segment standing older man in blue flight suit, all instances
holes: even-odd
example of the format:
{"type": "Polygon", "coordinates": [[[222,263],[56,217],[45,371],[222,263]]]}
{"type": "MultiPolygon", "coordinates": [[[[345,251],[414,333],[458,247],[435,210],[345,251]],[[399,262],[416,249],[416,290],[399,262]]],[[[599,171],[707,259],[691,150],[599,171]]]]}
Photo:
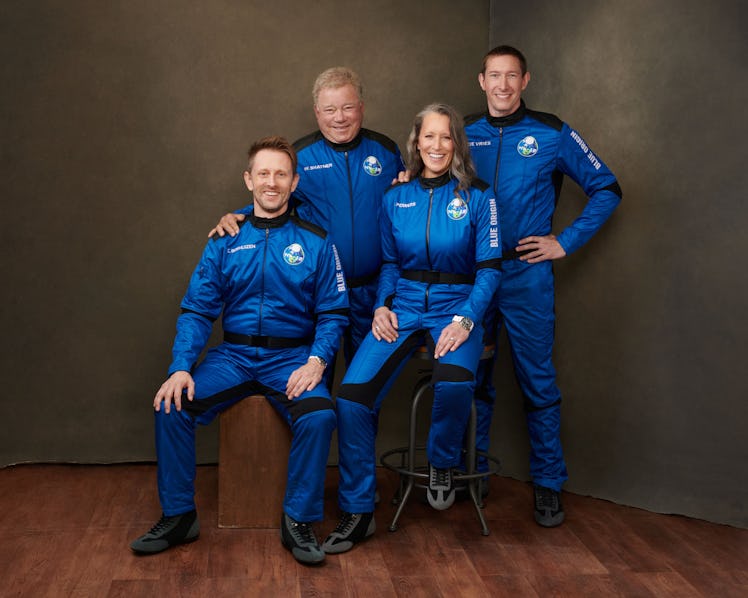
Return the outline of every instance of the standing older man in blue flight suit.
{"type": "MultiPolygon", "coordinates": [[[[552,527],[563,523],[564,513],[560,499],[560,489],[567,476],[560,440],[560,394],[552,361],[555,318],[552,260],[559,259],[578,249],[596,233],[621,201],[621,190],[615,176],[576,131],[553,115],[528,109],[520,97],[530,80],[525,58],[515,47],[499,46],[485,55],[479,82],[487,97],[487,112],[466,118],[466,129],[478,175],[493,187],[499,207],[503,248],[503,277],[493,305],[497,336],[502,324],[506,328],[517,378],[525,399],[531,449],[530,470],[535,486],[535,519],[541,526],[552,527]],[[581,214],[557,237],[551,233],[552,221],[564,174],[581,186],[589,199],[581,214]]],[[[491,384],[492,364],[481,363],[476,394],[478,413],[478,449],[487,450],[495,392],[491,384]]]]}
{"type": "MultiPolygon", "coordinates": [[[[344,338],[344,351],[347,364],[370,329],[382,257],[379,224],[383,194],[404,167],[401,155],[394,141],[381,134],[362,127],[364,108],[362,83],[358,75],[347,67],[331,67],[318,76],[313,87],[314,110],[319,130],[297,140],[294,145],[299,157],[298,173],[300,178],[293,197],[298,215],[328,231],[339,251],[349,291],[350,323],[344,338]]],[[[236,234],[238,229],[236,222],[244,217],[238,214],[226,214],[211,234],[236,234]]]]}
{"type": "Polygon", "coordinates": [[[254,206],[237,235],[210,240],[190,281],[177,324],[170,375],[154,397],[159,494],[164,516],[150,531],[131,543],[133,551],[148,555],[197,538],[199,529],[194,496],[196,426],[209,424],[216,415],[249,394],[261,393],[284,416],[293,431],[281,525],[282,542],[302,564],[319,563],[325,558],[310,524],[322,519],[325,470],[336,418],[328,388],[322,381],[326,364],[335,357],[341,334],[347,323],[348,303],[344,277],[335,247],[320,228],[289,213],[288,200],[298,181],[295,151],[289,142],[277,136],[257,141],[249,151],[249,164],[244,176],[247,187],[253,194],[254,206]],[[224,343],[210,350],[199,366],[194,366],[210,335],[213,321],[222,315],[224,343]]]}

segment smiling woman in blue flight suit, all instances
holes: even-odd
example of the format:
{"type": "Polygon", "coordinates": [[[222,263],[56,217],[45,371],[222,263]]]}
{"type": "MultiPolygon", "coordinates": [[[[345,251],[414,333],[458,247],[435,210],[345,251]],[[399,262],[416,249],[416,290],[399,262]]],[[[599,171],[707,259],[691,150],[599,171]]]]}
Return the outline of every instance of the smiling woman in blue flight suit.
{"type": "Polygon", "coordinates": [[[338,500],[344,516],[322,546],[326,553],[343,553],[374,532],[375,456],[376,416],[389,387],[413,351],[425,341],[435,360],[433,372],[434,403],[427,450],[430,467],[428,499],[434,508],[447,509],[454,500],[451,469],[460,464],[462,441],[470,411],[477,364],[482,350],[482,317],[500,280],[501,242],[496,202],[487,184],[476,180],[461,117],[447,104],[431,104],[417,115],[408,142],[408,168],[414,177],[410,182],[394,186],[384,195],[381,223],[383,261],[372,328],[349,367],[337,396],[340,483],[338,500]]]}

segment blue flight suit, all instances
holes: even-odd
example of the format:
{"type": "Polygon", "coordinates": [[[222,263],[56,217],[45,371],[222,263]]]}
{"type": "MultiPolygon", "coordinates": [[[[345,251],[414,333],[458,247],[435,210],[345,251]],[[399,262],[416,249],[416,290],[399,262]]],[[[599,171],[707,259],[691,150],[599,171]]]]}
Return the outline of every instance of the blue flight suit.
{"type": "Polygon", "coordinates": [[[237,235],[210,240],[194,273],[181,306],[169,375],[177,371],[192,371],[195,387],[194,401],[182,397],[182,411],[172,408],[168,415],[163,408],[155,414],[159,493],[164,515],[171,516],[194,510],[195,446],[195,426],[209,424],[219,413],[250,394],[263,394],[290,425],[293,437],[288,464],[288,477],[283,509],[294,520],[305,522],[323,519],[324,478],[332,432],[337,424],[331,397],[324,382],[290,402],[285,394],[288,377],[314,354],[331,363],[347,320],[348,303],[344,278],[336,249],[321,229],[288,213],[269,220],[250,214],[237,235]],[[209,338],[214,320],[221,316],[225,342],[211,349],[196,368],[195,363],[209,338]]]}
{"type": "MultiPolygon", "coordinates": [[[[344,338],[345,361],[349,363],[361,342],[370,329],[381,259],[379,225],[382,197],[400,171],[405,169],[401,155],[394,141],[381,134],[362,128],[356,138],[349,143],[338,144],[328,141],[319,130],[294,142],[298,157],[299,183],[292,197],[297,215],[328,231],[339,252],[348,287],[350,307],[350,323],[344,338]]],[[[248,213],[248,207],[239,212],[248,213]]]]}
{"type": "Polygon", "coordinates": [[[392,187],[384,196],[381,231],[383,259],[376,306],[388,305],[398,317],[399,337],[395,342],[377,341],[370,331],[353,359],[342,382],[337,399],[340,480],[338,505],[348,513],[373,512],[376,481],[375,445],[377,414],[388,389],[413,351],[425,342],[433,355],[435,341],[456,314],[469,317],[477,324],[465,343],[436,362],[433,371],[434,401],[427,453],[430,462],[439,469],[459,466],[464,431],[467,424],[474,390],[476,366],[483,349],[481,320],[501,277],[501,243],[496,202],[484,183],[476,180],[468,191],[454,192],[458,183],[447,174],[435,179],[418,179],[392,187]]]}
{"type": "MultiPolygon", "coordinates": [[[[502,279],[495,299],[487,315],[486,326],[497,339],[502,323],[506,328],[516,375],[524,396],[531,447],[530,472],[535,483],[558,491],[567,477],[560,440],[560,393],[556,385],[556,375],[552,360],[555,320],[553,269],[551,261],[529,264],[519,260],[515,248],[522,237],[549,235],[563,177],[567,175],[580,185],[589,199],[582,213],[556,237],[568,255],[586,243],[608,218],[620,202],[621,191],[615,176],[588,146],[577,132],[553,115],[529,110],[522,101],[520,108],[509,116],[496,118],[484,113],[466,118],[466,131],[478,175],[492,185],[499,207],[504,258],[502,279]]],[[[495,393],[492,383],[492,360],[479,365],[477,398],[478,420],[478,450],[487,451],[495,393]]]]}

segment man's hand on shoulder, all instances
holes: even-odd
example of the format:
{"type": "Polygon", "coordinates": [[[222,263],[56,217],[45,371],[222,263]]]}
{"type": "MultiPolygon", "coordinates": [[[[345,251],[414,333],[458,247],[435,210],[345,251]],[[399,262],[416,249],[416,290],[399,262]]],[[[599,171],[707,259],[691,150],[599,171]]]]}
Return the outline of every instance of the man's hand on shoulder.
{"type": "Polygon", "coordinates": [[[217,225],[209,233],[209,238],[212,238],[216,234],[221,237],[228,233],[232,237],[237,235],[239,232],[238,222],[244,221],[246,217],[244,214],[228,213],[222,217],[217,225]]]}
{"type": "Polygon", "coordinates": [[[410,171],[406,170],[398,172],[397,178],[393,179],[392,184],[401,183],[406,183],[410,181],[411,175],[410,171]]]}

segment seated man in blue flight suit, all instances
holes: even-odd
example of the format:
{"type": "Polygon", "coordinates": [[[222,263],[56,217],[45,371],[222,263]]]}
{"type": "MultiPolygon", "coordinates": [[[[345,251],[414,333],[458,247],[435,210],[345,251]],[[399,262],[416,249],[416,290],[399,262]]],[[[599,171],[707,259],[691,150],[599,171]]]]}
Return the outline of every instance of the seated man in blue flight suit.
{"type": "Polygon", "coordinates": [[[315,564],[325,560],[310,523],[322,519],[325,471],[336,418],[329,391],[322,378],[328,362],[334,358],[342,331],[347,324],[348,301],[344,277],[336,248],[321,229],[289,213],[288,201],[298,181],[295,149],[282,137],[265,137],[252,145],[244,178],[248,189],[253,193],[254,205],[238,235],[209,240],[182,302],[169,376],[154,397],[159,497],[164,514],[151,530],[131,543],[133,552],[149,555],[198,538],[199,526],[194,499],[195,457],[195,428],[209,423],[221,412],[248,395],[263,393],[274,408],[289,422],[293,437],[289,455],[287,484],[281,523],[282,543],[300,563],[315,564]],[[222,315],[225,342],[209,350],[204,360],[195,368],[196,360],[208,341],[214,320],[222,315]]]}

